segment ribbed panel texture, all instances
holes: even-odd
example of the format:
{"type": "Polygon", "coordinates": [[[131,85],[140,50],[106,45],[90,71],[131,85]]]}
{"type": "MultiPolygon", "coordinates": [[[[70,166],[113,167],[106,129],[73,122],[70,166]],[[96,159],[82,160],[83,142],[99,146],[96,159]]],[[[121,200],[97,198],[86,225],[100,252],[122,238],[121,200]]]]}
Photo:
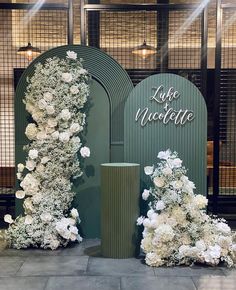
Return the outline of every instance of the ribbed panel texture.
{"type": "Polygon", "coordinates": [[[143,167],[149,165],[153,165],[160,161],[157,157],[158,152],[169,148],[173,151],[177,151],[185,166],[189,170],[187,174],[192,181],[196,184],[197,192],[205,195],[207,191],[206,184],[206,154],[207,132],[207,113],[205,101],[200,92],[194,84],[182,77],[172,74],[157,74],[149,77],[137,85],[131,93],[126,103],[125,108],[124,151],[124,158],[125,162],[132,162],[139,163],[141,167],[141,176],[144,186],[150,181],[144,174],[143,167]],[[138,108],[142,110],[148,107],[149,113],[165,113],[164,108],[166,101],[162,104],[150,99],[154,92],[152,88],[163,85],[165,94],[171,86],[180,93],[180,98],[168,102],[169,107],[177,111],[187,109],[193,111],[195,118],[191,122],[187,122],[182,126],[176,125],[172,122],[165,124],[161,121],[153,121],[142,127],[140,123],[140,118],[136,123],[135,118],[138,108]]]}
{"type": "Polygon", "coordinates": [[[137,231],[136,220],[139,214],[139,190],[140,168],[138,164],[130,165],[122,165],[116,166],[115,163],[111,166],[101,165],[101,187],[102,191],[101,200],[101,204],[102,208],[101,213],[101,227],[102,249],[102,254],[104,257],[117,258],[128,258],[135,255],[137,236],[137,231]]]}

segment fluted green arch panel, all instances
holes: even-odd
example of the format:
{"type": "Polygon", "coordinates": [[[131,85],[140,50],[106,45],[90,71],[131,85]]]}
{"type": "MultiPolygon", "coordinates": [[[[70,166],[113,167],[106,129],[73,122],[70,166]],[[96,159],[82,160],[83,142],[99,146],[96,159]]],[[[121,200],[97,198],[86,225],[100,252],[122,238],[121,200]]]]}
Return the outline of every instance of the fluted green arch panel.
{"type": "MultiPolygon", "coordinates": [[[[89,71],[92,76],[91,87],[92,106],[88,115],[87,145],[91,147],[91,157],[85,161],[85,171],[83,183],[76,183],[74,189],[78,194],[73,204],[79,209],[83,221],[81,225],[83,236],[89,238],[100,237],[100,164],[106,162],[119,160],[122,161],[123,159],[124,103],[133,87],[131,80],[125,70],[112,58],[103,52],[95,48],[76,45],[69,45],[52,49],[46,52],[33,61],[27,69],[23,73],[16,89],[15,104],[15,157],[16,164],[25,161],[25,155],[21,147],[29,142],[24,133],[27,125],[30,120],[30,116],[25,110],[25,106],[22,101],[27,87],[27,77],[31,77],[34,73],[35,65],[40,62],[43,63],[47,58],[55,56],[64,58],[67,50],[72,50],[77,52],[79,58],[83,58],[83,65],[89,71]],[[116,141],[121,141],[121,150],[116,150],[118,146],[112,144],[116,141]]],[[[22,202],[16,199],[16,215],[22,214],[22,202]]]]}
{"type": "Polygon", "coordinates": [[[16,93],[16,97],[18,96],[22,98],[26,87],[26,77],[33,76],[35,64],[39,62],[44,62],[47,58],[55,56],[55,55],[59,57],[64,58],[66,54],[66,51],[71,50],[77,52],[79,58],[83,58],[83,65],[96,80],[103,86],[110,98],[111,114],[110,119],[111,141],[111,161],[122,161],[123,157],[124,124],[124,105],[127,98],[133,87],[132,81],[127,73],[117,61],[101,50],[93,47],[78,45],[66,45],[51,49],[44,53],[34,60],[23,74],[17,87],[16,93]],[[116,150],[117,146],[121,146],[120,150],[116,150]]]}
{"type": "Polygon", "coordinates": [[[198,193],[206,194],[206,154],[207,132],[207,111],[204,99],[197,87],[192,83],[186,79],[177,75],[171,74],[157,74],[149,77],[137,85],[131,93],[127,100],[125,107],[124,151],[125,162],[135,162],[141,164],[141,174],[144,187],[148,181],[143,172],[143,167],[147,165],[152,165],[157,163],[157,153],[161,150],[165,150],[169,148],[173,151],[177,151],[184,164],[189,169],[188,176],[195,182],[198,193]],[[156,112],[163,113],[166,102],[160,103],[155,100],[150,100],[150,97],[154,95],[156,90],[162,84],[165,92],[172,87],[180,93],[180,96],[168,103],[168,108],[172,107],[175,110],[185,109],[192,110],[194,114],[194,119],[182,125],[177,125],[172,122],[165,124],[161,121],[148,122],[146,126],[140,126],[141,118],[135,121],[136,114],[139,108],[143,109],[148,107],[148,114],[156,112]]]}

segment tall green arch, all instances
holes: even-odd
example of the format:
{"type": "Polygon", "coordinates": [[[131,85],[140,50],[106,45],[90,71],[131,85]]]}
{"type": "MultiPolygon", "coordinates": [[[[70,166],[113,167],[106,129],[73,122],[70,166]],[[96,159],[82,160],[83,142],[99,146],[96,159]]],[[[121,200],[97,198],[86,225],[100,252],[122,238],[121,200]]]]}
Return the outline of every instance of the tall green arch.
{"type": "MultiPolygon", "coordinates": [[[[27,78],[33,76],[36,63],[44,63],[47,58],[56,56],[61,58],[65,58],[67,50],[72,50],[76,52],[79,58],[82,58],[84,67],[88,70],[92,77],[91,88],[91,96],[98,99],[93,101],[97,109],[95,111],[92,107],[91,112],[95,112],[96,116],[88,116],[88,122],[92,122],[92,127],[88,125],[89,130],[88,134],[89,142],[96,142],[90,147],[98,148],[95,150],[103,150],[92,155],[90,160],[86,161],[85,169],[91,177],[85,176],[83,185],[79,184],[75,185],[75,192],[80,193],[75,200],[75,204],[79,209],[82,214],[81,218],[84,222],[82,224],[83,237],[99,237],[100,193],[99,187],[100,179],[100,173],[95,172],[92,176],[90,164],[95,164],[95,168],[98,168],[98,164],[111,161],[122,161],[124,157],[123,152],[124,128],[124,105],[127,98],[133,88],[133,84],[126,71],[112,58],[104,52],[96,48],[92,47],[77,45],[67,45],[51,49],[44,53],[34,60],[24,72],[20,79],[16,89],[15,102],[15,132],[16,164],[25,161],[25,155],[21,148],[29,142],[24,133],[30,117],[26,111],[22,99],[25,93],[27,85],[27,78]],[[91,132],[95,133],[100,132],[102,134],[95,138],[91,138],[91,132]],[[96,126],[103,126],[103,129],[96,130],[96,126]]],[[[16,214],[19,215],[22,211],[21,201],[17,200],[16,205],[16,214]]]]}

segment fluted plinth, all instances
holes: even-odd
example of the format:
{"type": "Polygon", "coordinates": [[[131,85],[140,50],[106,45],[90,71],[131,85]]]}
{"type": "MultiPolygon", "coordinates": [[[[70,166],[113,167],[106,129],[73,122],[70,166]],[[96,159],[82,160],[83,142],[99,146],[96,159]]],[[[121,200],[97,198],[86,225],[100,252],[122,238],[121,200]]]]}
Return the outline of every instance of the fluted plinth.
{"type": "Polygon", "coordinates": [[[117,258],[126,258],[134,256],[135,254],[137,238],[137,233],[136,220],[139,214],[139,202],[140,180],[140,165],[132,163],[107,163],[101,165],[101,205],[102,209],[101,214],[101,238],[102,254],[104,257],[117,258]]]}

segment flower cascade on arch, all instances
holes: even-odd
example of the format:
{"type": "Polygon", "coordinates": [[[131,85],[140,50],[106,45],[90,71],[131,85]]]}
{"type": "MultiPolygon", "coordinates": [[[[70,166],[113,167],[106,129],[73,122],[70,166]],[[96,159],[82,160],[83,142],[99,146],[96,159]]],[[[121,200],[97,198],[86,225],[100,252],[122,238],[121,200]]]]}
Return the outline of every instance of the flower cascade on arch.
{"type": "Polygon", "coordinates": [[[37,247],[55,249],[61,246],[65,246],[71,241],[82,240],[77,227],[80,221],[77,209],[70,210],[72,201],[75,195],[72,189],[72,179],[80,177],[83,173],[81,169],[80,160],[90,156],[90,151],[88,147],[82,147],[81,134],[85,125],[85,106],[89,93],[89,87],[88,82],[90,77],[87,71],[82,67],[81,60],[77,59],[77,53],[69,50],[64,58],[55,57],[46,59],[44,64],[40,63],[36,64],[33,76],[27,80],[28,84],[24,100],[27,110],[32,116],[33,122],[27,125],[25,133],[31,142],[23,148],[28,153],[25,164],[18,164],[18,170],[17,177],[20,182],[21,189],[16,192],[16,198],[23,199],[24,215],[13,220],[10,215],[5,215],[4,220],[10,224],[6,234],[11,247],[18,248],[37,247]]]}
{"type": "Polygon", "coordinates": [[[187,170],[182,165],[182,161],[176,152],[172,152],[169,150],[159,152],[158,157],[162,161],[156,166],[147,166],[144,168],[145,174],[149,176],[153,184],[150,188],[143,191],[142,196],[143,200],[149,200],[149,209],[147,213],[147,217],[142,216],[137,219],[137,225],[144,225],[143,238],[141,242],[141,247],[146,254],[145,260],[147,264],[154,267],[158,267],[164,265],[170,266],[183,264],[188,265],[198,262],[214,266],[221,262],[225,262],[230,267],[236,265],[236,247],[235,238],[225,220],[207,215],[205,211],[208,201],[202,194],[194,195],[195,184],[186,177],[187,170]]]}

